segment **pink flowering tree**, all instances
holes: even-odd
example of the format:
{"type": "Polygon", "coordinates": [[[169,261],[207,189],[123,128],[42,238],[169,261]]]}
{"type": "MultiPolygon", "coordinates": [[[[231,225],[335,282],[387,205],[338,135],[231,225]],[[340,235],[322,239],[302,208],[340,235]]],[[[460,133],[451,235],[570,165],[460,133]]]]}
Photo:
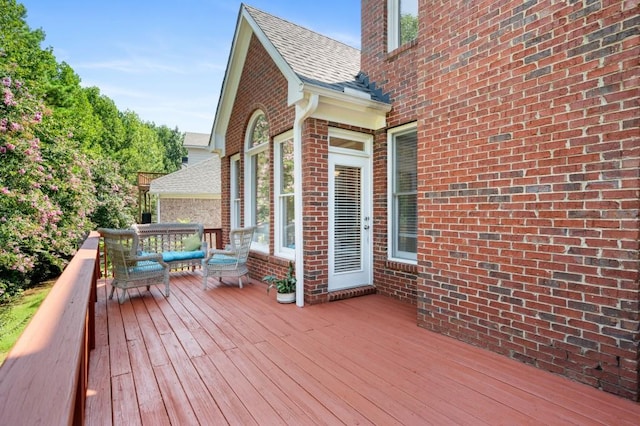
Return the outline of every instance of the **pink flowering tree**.
{"type": "Polygon", "coordinates": [[[48,112],[40,101],[34,98],[20,82],[5,74],[0,83],[2,94],[0,105],[0,302],[36,282],[59,273],[93,225],[89,219],[93,209],[95,188],[92,181],[87,159],[74,146],[72,135],[58,135],[46,124],[48,112]]]}

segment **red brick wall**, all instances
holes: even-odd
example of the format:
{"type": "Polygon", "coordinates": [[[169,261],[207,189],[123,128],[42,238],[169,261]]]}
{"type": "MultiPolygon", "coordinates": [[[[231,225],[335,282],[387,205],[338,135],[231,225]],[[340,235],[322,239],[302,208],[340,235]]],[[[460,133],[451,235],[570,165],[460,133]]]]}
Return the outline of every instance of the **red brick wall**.
{"type": "Polygon", "coordinates": [[[418,321],[419,325],[634,400],[638,398],[639,265],[638,261],[640,140],[639,135],[639,27],[638,0],[552,1],[473,1],[420,1],[420,23],[418,80],[419,120],[419,236],[418,321]]]}
{"type": "Polygon", "coordinates": [[[305,293],[305,302],[313,304],[328,301],[328,207],[329,203],[328,172],[328,121],[310,118],[306,120],[303,130],[303,150],[302,154],[304,159],[303,176],[303,221],[305,245],[304,249],[305,293]]]}
{"type": "MultiPolygon", "coordinates": [[[[258,109],[262,110],[266,115],[270,128],[270,156],[273,163],[272,138],[292,128],[295,111],[293,107],[287,106],[287,82],[260,42],[256,38],[252,37],[230,119],[226,135],[226,155],[221,162],[222,187],[223,191],[222,200],[230,200],[229,189],[230,157],[237,153],[241,153],[241,165],[240,176],[244,177],[244,152],[245,136],[251,115],[258,109]]],[[[287,267],[287,263],[270,255],[263,255],[253,251],[249,260],[251,277],[258,280],[268,274],[285,275],[287,267]]],[[[228,201],[223,202],[222,216],[224,235],[223,240],[228,243],[228,234],[230,215],[228,201]]],[[[271,230],[271,252],[273,252],[273,230],[271,230]]],[[[271,210],[271,223],[273,223],[273,204],[271,210]]],[[[239,189],[243,193],[243,184],[239,189]]],[[[273,174],[271,178],[273,188],[273,174]]]]}
{"type": "MultiPolygon", "coordinates": [[[[362,24],[361,69],[377,87],[390,96],[394,108],[387,116],[387,124],[389,128],[416,121],[418,116],[418,84],[417,77],[419,53],[417,41],[387,53],[386,31],[387,27],[387,0],[363,0],[361,8],[362,24]]],[[[378,293],[411,303],[416,304],[416,289],[417,269],[415,265],[388,261],[388,240],[387,223],[388,219],[387,192],[387,134],[385,128],[375,134],[373,159],[374,179],[374,214],[373,218],[374,264],[374,283],[378,293]]]]}

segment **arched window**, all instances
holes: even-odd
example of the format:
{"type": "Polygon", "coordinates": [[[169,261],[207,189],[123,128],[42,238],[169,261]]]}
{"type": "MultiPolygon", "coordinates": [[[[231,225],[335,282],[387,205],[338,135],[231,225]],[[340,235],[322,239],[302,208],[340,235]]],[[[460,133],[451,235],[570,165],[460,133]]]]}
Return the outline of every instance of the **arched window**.
{"type": "Polygon", "coordinates": [[[256,227],[252,249],[269,253],[270,204],[270,182],[269,145],[269,125],[264,113],[258,110],[252,115],[246,135],[245,162],[245,223],[256,227]]]}

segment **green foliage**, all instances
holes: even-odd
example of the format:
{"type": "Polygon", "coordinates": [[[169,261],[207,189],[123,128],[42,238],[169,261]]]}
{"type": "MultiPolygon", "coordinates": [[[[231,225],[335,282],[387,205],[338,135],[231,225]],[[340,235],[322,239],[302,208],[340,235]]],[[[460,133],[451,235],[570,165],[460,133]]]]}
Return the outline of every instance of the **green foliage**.
{"type": "Polygon", "coordinates": [[[32,31],[25,22],[26,8],[14,0],[0,0],[0,49],[0,62],[7,64],[20,64],[13,69],[13,76],[30,88],[31,93],[38,98],[42,99],[46,94],[47,88],[56,72],[57,64],[51,49],[42,49],[41,44],[45,38],[45,33],[40,29],[32,31]]]}
{"type": "Polygon", "coordinates": [[[400,44],[402,45],[413,40],[417,38],[418,32],[418,20],[417,16],[410,14],[402,14],[400,21],[400,44]]]}
{"type": "Polygon", "coordinates": [[[53,286],[53,282],[49,282],[43,285],[28,291],[16,298],[14,302],[10,305],[0,305],[0,364],[2,363],[28,323],[35,313],[53,286]]]}
{"type": "Polygon", "coordinates": [[[132,111],[120,112],[113,101],[100,93],[98,88],[81,88],[80,78],[68,64],[57,62],[51,48],[41,49],[46,34],[40,29],[32,31],[25,22],[26,8],[14,0],[0,0],[0,165],[0,278],[0,304],[10,299],[32,284],[59,273],[89,231],[98,227],[126,227],[133,223],[137,205],[136,188],[132,186],[139,171],[154,172],[171,172],[178,169],[185,151],[182,145],[183,135],[177,131],[144,122],[132,111]]]}
{"type": "Polygon", "coordinates": [[[48,132],[44,117],[48,112],[41,103],[32,97],[21,82],[5,75],[2,80],[4,102],[0,106],[0,161],[3,165],[0,172],[0,274],[14,282],[30,283],[60,272],[66,260],[75,252],[78,243],[93,226],[88,217],[92,209],[92,195],[94,191],[85,157],[74,152],[73,142],[48,132]]]}
{"type": "Polygon", "coordinates": [[[105,158],[91,161],[92,178],[96,189],[96,205],[91,218],[96,227],[115,228],[125,228],[135,223],[136,205],[137,198],[134,194],[135,188],[129,183],[124,178],[119,172],[119,165],[115,162],[105,158]]]}
{"type": "Polygon", "coordinates": [[[291,293],[295,291],[296,286],[296,282],[294,267],[293,263],[289,261],[287,273],[284,278],[279,278],[273,275],[268,275],[262,278],[264,279],[262,280],[269,284],[267,288],[267,292],[269,292],[271,288],[275,287],[277,292],[282,294],[287,293],[291,293]]]}
{"type": "Polygon", "coordinates": [[[187,155],[187,150],[183,147],[184,134],[180,133],[176,127],[173,131],[166,126],[154,127],[161,144],[164,148],[164,172],[171,173],[180,169],[182,165],[182,158],[187,155]]]}

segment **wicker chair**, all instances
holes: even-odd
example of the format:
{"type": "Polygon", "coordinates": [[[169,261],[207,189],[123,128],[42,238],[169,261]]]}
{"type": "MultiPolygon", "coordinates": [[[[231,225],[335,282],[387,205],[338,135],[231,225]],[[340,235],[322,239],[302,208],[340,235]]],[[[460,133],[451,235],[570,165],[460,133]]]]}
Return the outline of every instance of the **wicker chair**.
{"type": "Polygon", "coordinates": [[[111,261],[113,277],[112,288],[109,298],[112,299],[116,288],[121,289],[118,303],[123,303],[128,289],[146,286],[148,291],[151,285],[165,284],[165,296],[169,297],[169,265],[163,261],[161,253],[151,253],[140,255],[138,251],[138,237],[133,229],[114,229],[100,228],[98,230],[104,239],[106,256],[111,261]]]}
{"type": "Polygon", "coordinates": [[[206,258],[202,260],[203,282],[203,288],[207,289],[207,281],[209,276],[216,277],[222,284],[222,277],[238,277],[239,283],[239,288],[243,287],[242,280],[242,276],[248,274],[247,261],[254,232],[255,227],[241,228],[230,230],[230,244],[228,248],[224,250],[213,249],[209,250],[206,258]]]}

